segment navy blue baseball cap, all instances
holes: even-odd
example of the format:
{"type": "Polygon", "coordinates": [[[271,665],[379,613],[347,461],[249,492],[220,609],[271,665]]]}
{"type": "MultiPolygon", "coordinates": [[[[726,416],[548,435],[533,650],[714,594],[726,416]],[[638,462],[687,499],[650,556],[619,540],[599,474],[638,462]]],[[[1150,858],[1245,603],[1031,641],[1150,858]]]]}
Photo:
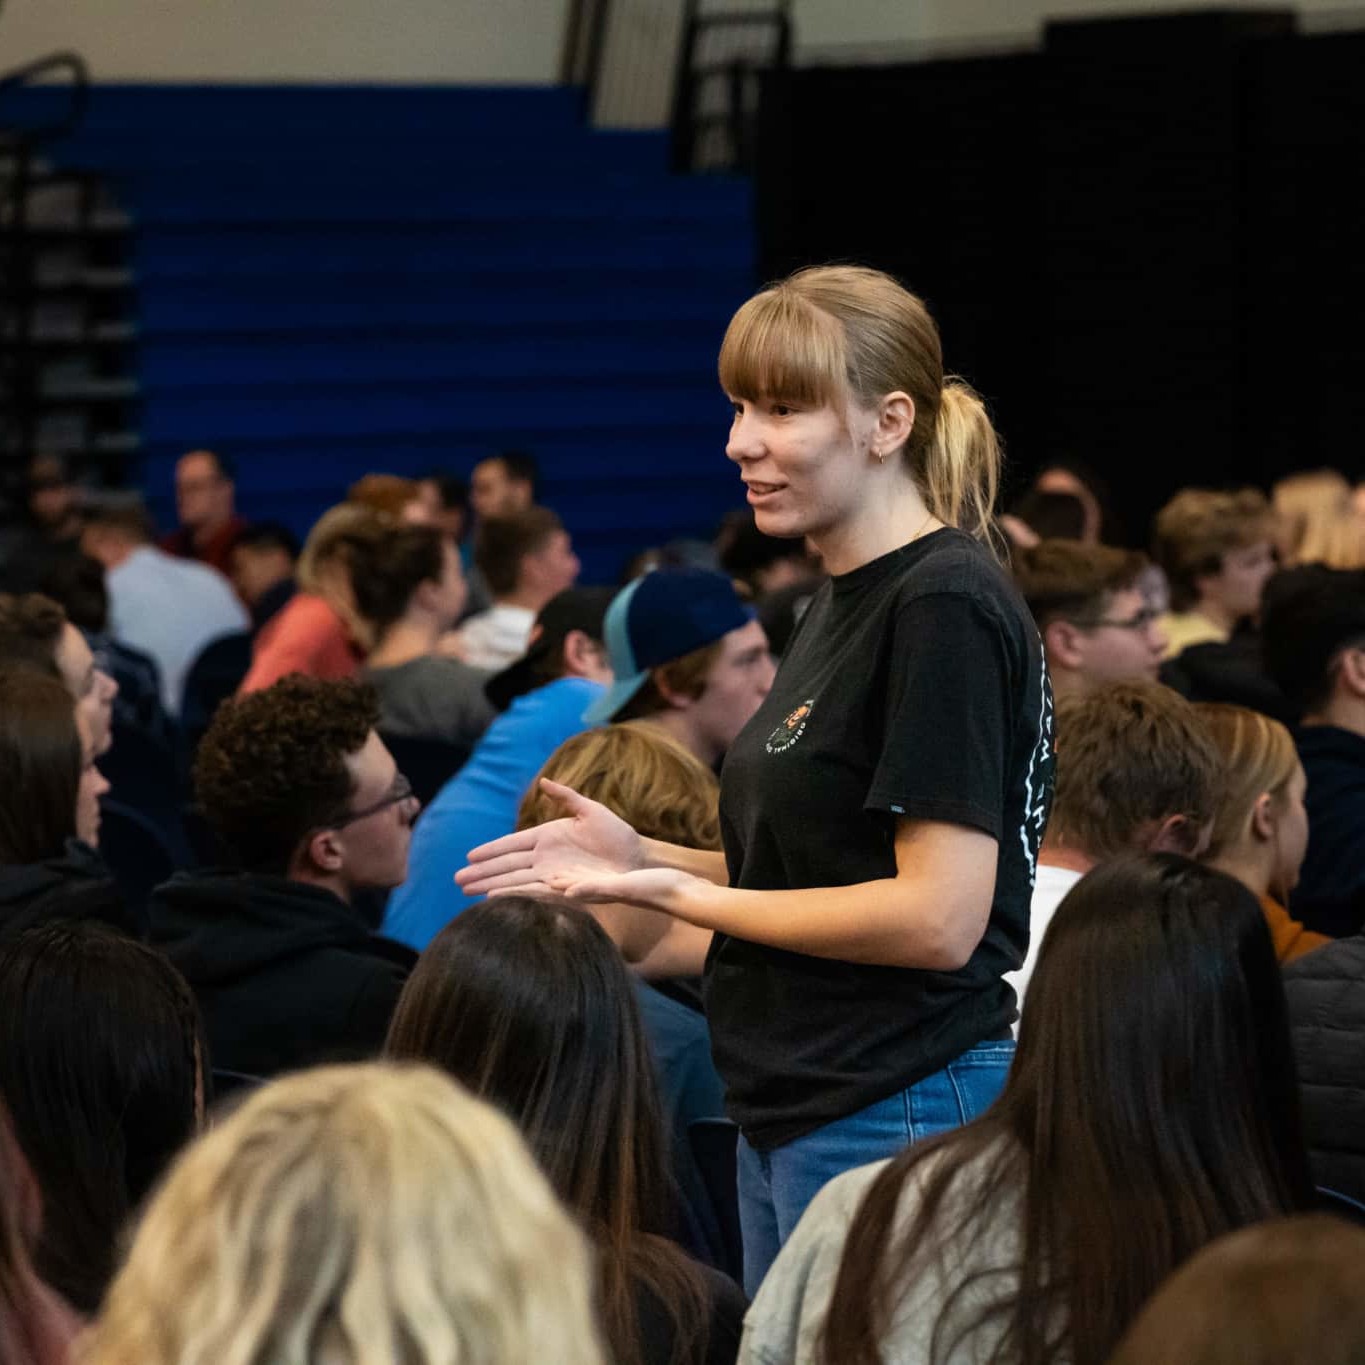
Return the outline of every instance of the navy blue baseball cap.
{"type": "Polygon", "coordinates": [[[605,642],[616,681],[608,691],[588,708],[582,719],[591,726],[609,721],[635,696],[648,680],[651,670],[703,648],[756,618],[755,610],[740,599],[729,577],[715,571],[693,568],[658,569],[635,580],[617,594],[606,613],[604,626],[605,642]]]}

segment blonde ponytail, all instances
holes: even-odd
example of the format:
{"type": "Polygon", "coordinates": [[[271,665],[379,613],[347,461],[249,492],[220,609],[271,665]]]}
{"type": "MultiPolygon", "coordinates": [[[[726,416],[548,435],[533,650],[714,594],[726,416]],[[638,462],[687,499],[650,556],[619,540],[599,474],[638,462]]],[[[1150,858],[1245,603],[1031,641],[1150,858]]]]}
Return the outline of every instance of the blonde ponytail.
{"type": "Polygon", "coordinates": [[[999,553],[999,536],[994,511],[1001,473],[1002,455],[998,436],[981,399],[971,387],[957,378],[949,378],[942,390],[931,438],[915,471],[928,510],[946,525],[957,527],[999,553]]]}

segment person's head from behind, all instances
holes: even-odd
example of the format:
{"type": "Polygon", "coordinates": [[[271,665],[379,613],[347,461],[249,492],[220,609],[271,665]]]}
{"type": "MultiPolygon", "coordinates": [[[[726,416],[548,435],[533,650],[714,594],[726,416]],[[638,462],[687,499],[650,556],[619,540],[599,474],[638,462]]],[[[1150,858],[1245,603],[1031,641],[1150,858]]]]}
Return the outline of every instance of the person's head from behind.
{"type": "Polygon", "coordinates": [[[16,595],[0,594],[0,667],[14,665],[30,667],[58,679],[65,685],[86,730],[89,742],[96,756],[107,752],[111,744],[112,710],[119,685],[100,667],[83,635],[68,620],[60,605],[39,593],[16,595]]]}
{"type": "Polygon", "coordinates": [[[119,495],[96,504],[88,511],[81,539],[81,547],[84,553],[97,560],[108,570],[119,568],[134,552],[152,543],[154,528],[153,521],[142,500],[135,496],[119,495]]]}
{"type": "Polygon", "coordinates": [[[591,1314],[591,1269],[584,1240],[558,1205],[511,1123],[434,1070],[371,1065],[315,1069],[260,1088],[179,1160],[149,1206],[98,1320],[81,1344],[81,1365],[181,1365],[187,1361],[288,1361],[362,1365],[401,1361],[408,1365],[518,1365],[535,1360],[604,1365],[591,1314]]]}
{"type": "MultiPolygon", "coordinates": [[[[715,774],[687,750],[648,723],[628,722],[589,729],[563,742],[548,760],[538,776],[568,787],[604,805],[644,837],[691,848],[720,850],[719,785],[715,774]]],[[[517,829],[527,829],[560,817],[564,812],[536,781],[527,791],[518,810],[517,829]]]]}
{"type": "Polygon", "coordinates": [[[1358,1365],[1365,1357],[1365,1229],[1323,1214],[1268,1221],[1224,1236],[1197,1253],[1165,1282],[1138,1316],[1109,1361],[1109,1365],[1323,1365],[1358,1365]]]}
{"type": "Polygon", "coordinates": [[[69,839],[79,839],[94,847],[99,843],[100,799],[110,788],[95,765],[94,743],[84,718],[73,709],[70,695],[61,681],[21,665],[0,667],[0,866],[31,865],[60,857],[69,839]]]}
{"type": "Polygon", "coordinates": [[[765,634],[752,607],[741,602],[725,575],[702,569],[672,569],[647,574],[619,592],[608,610],[605,627],[608,652],[615,680],[611,690],[585,713],[590,722],[641,720],[658,725],[707,765],[714,765],[755,713],[770,689],[775,670],[765,634]]]}
{"type": "Polygon", "coordinates": [[[867,268],[839,266],[804,269],[748,300],[730,322],[719,355],[719,382],[735,408],[726,455],[739,466],[760,531],[779,537],[811,536],[817,542],[874,515],[908,478],[931,515],[984,541],[995,541],[993,513],[1001,458],[996,435],[978,397],[962,382],[945,376],[938,330],[923,303],[889,276],[867,268]]]}
{"type": "Polygon", "coordinates": [[[412,824],[419,804],[375,729],[380,711],[374,690],[356,682],[319,680],[296,674],[256,693],[232,699],[219,708],[197,751],[193,783],[200,808],[222,843],[246,870],[321,886],[347,902],[361,888],[391,888],[405,880],[412,824]]]}
{"type": "Polygon", "coordinates": [[[0,940],[0,1082],[20,1144],[42,1190],[45,1213],[35,1261],[41,1276],[83,1313],[95,1309],[114,1266],[117,1241],[130,1214],[199,1125],[203,1107],[203,1042],[195,1000],[184,980],[162,954],[104,926],[75,920],[44,923],[0,940]]]}
{"type": "Polygon", "coordinates": [[[751,599],[757,599],[797,584],[813,582],[819,578],[819,563],[808,551],[804,542],[769,536],[758,529],[752,512],[744,511],[727,517],[716,538],[715,547],[720,567],[745,590],[751,599]]]}
{"type": "Polygon", "coordinates": [[[1351,484],[1336,470],[1324,468],[1293,474],[1277,482],[1272,489],[1271,501],[1275,524],[1275,539],[1281,565],[1288,566],[1317,558],[1313,551],[1323,530],[1351,511],[1351,484]],[[1303,553],[1305,543],[1309,543],[1309,553],[1303,553]]]}
{"type": "Polygon", "coordinates": [[[1258,712],[1234,705],[1208,703],[1195,706],[1221,759],[1213,826],[1204,860],[1242,879],[1257,894],[1271,894],[1283,905],[1297,882],[1308,842],[1308,819],[1304,804],[1307,782],[1291,735],[1281,723],[1258,712]]]}
{"type": "Polygon", "coordinates": [[[1274,571],[1273,521],[1266,498],[1256,489],[1225,492],[1191,488],[1182,490],[1159,511],[1155,523],[1154,555],[1169,580],[1172,606],[1176,612],[1199,612],[1229,629],[1239,620],[1258,613],[1265,583],[1274,571]]]}
{"type": "Polygon", "coordinates": [[[1166,642],[1140,584],[1147,563],[1140,554],[1073,540],[1044,540],[1031,549],[1016,554],[1014,575],[1044,642],[1046,658],[1055,693],[1060,696],[1124,680],[1156,677],[1166,642]]]}
{"type": "Polygon", "coordinates": [[[421,521],[424,515],[417,482],[399,475],[372,473],[364,476],[347,489],[346,503],[356,506],[363,507],[392,522],[421,521]]]}
{"type": "Polygon", "coordinates": [[[1196,857],[1205,849],[1214,815],[1221,762],[1211,737],[1193,705],[1170,689],[1153,682],[1127,682],[1060,699],[1056,715],[1056,775],[1053,805],[1045,838],[1045,850],[1064,851],[1085,865],[1137,851],[1170,852],[1196,857]]]}
{"type": "Polygon", "coordinates": [[[435,527],[458,542],[463,539],[468,528],[469,502],[469,487],[465,480],[443,471],[435,471],[424,475],[417,482],[417,500],[420,506],[424,523],[435,527]]]}
{"type": "Polygon", "coordinates": [[[938,1326],[945,1343],[997,1310],[1017,1358],[1055,1358],[1102,1362],[1158,1283],[1189,1255],[1226,1231],[1308,1206],[1312,1192],[1299,1123],[1297,1084],[1279,968],[1259,903],[1241,883],[1205,866],[1165,854],[1118,859],[1085,876],[1062,902],[1048,927],[1024,1007],[1016,1056],[1001,1097],[981,1119],[897,1158],[870,1191],[846,1246],[833,1302],[868,1306],[829,1318],[823,1360],[829,1365],[863,1365],[894,1308],[906,1274],[934,1253],[958,1252],[998,1221],[1000,1208],[1018,1198],[1020,1277],[984,1298],[952,1294],[938,1326]],[[924,1216],[902,1241],[891,1238],[899,1192],[912,1173],[922,1177],[924,1216]],[[957,1187],[950,1218],[933,1218],[959,1173],[971,1166],[970,1181],[957,1187]]]}
{"type": "Polygon", "coordinates": [[[481,521],[476,537],[474,557],[495,601],[514,603],[537,611],[559,593],[575,585],[582,564],[572,550],[570,538],[556,514],[543,507],[531,507],[521,511],[481,521]]]}
{"type": "Polygon", "coordinates": [[[230,460],[215,451],[201,449],[189,452],[178,460],[175,470],[175,492],[178,518],[182,527],[194,534],[209,534],[228,524],[235,514],[235,470],[230,460]]]}
{"type": "Polygon", "coordinates": [[[614,595],[609,588],[570,588],[552,598],[537,614],[525,655],[485,682],[484,694],[498,711],[505,711],[516,699],[562,679],[578,679],[606,686],[614,680],[603,639],[605,614],[614,595]]]}
{"type": "Polygon", "coordinates": [[[439,634],[454,625],[465,604],[467,590],[459,556],[452,539],[433,527],[412,525],[393,528],[362,547],[358,546],[351,566],[357,609],[373,630],[376,642],[381,642],[400,622],[428,627],[439,634]]]}
{"type": "Polygon", "coordinates": [[[1322,565],[1301,565],[1276,575],[1267,586],[1262,626],[1263,648],[1267,670],[1290,704],[1308,722],[1329,723],[1365,735],[1365,570],[1335,570],[1322,565]]]}
{"type": "MultiPolygon", "coordinates": [[[[1045,463],[1035,476],[1031,489],[1041,497],[1064,497],[1076,500],[1082,508],[1082,521],[1075,537],[1089,543],[1098,543],[1103,539],[1110,513],[1110,496],[1104,481],[1095,469],[1084,462],[1073,458],[1064,458],[1045,463]]],[[[1071,516],[1070,509],[1063,515],[1071,516]]]]}
{"type": "Polygon", "coordinates": [[[626,967],[611,940],[591,916],[567,903],[509,895],[475,905],[454,918],[427,947],[399,999],[385,1049],[390,1058],[434,1063],[501,1109],[517,1124],[557,1193],[604,1252],[601,1294],[604,1324],[618,1359],[637,1360],[631,1272],[662,1282],[665,1302],[677,1300],[671,1286],[689,1283],[675,1256],[652,1235],[668,1230],[666,1140],[651,1056],[626,967]]]}
{"type": "Polygon", "coordinates": [[[349,502],[336,505],[323,513],[309,532],[297,561],[295,574],[299,589],[304,593],[323,598],[357,638],[357,642],[368,646],[371,642],[369,628],[359,615],[356,607],[352,567],[356,546],[372,543],[395,523],[369,506],[349,502]]]}
{"type": "Polygon", "coordinates": [[[247,527],[234,543],[230,560],[231,576],[234,586],[244,602],[253,606],[270,590],[293,576],[300,549],[297,538],[280,522],[260,522],[247,527]]]}
{"type": "Polygon", "coordinates": [[[1000,521],[1017,548],[1028,548],[1043,540],[1057,539],[1097,544],[1099,540],[1086,537],[1086,508],[1080,498],[1068,492],[1044,492],[1035,487],[1026,491],[1000,521]]]}
{"type": "Polygon", "coordinates": [[[478,520],[507,517],[529,509],[535,504],[538,493],[539,473],[537,461],[528,452],[506,451],[480,461],[472,471],[469,490],[469,504],[478,520]]]}

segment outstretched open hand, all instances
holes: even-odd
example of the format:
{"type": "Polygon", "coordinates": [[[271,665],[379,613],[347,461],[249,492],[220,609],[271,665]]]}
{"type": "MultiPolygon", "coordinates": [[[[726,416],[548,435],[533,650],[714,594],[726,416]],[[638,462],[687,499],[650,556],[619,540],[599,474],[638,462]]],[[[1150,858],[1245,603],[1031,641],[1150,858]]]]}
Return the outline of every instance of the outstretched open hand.
{"type": "Polygon", "coordinates": [[[541,788],[566,810],[566,817],[500,838],[469,851],[467,864],[454,878],[467,895],[483,895],[515,890],[531,894],[548,890],[563,891],[554,882],[571,872],[577,880],[632,872],[642,866],[641,840],[636,831],[607,808],[566,786],[541,778],[541,788]]]}

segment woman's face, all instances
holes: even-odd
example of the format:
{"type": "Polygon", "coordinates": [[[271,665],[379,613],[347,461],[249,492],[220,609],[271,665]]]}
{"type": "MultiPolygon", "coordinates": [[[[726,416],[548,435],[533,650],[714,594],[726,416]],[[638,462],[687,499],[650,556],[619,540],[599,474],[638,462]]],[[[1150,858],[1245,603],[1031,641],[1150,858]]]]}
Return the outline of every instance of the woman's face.
{"type": "Polygon", "coordinates": [[[1275,886],[1287,892],[1297,885],[1308,842],[1309,830],[1308,818],[1304,802],[1307,784],[1305,770],[1299,765],[1278,799],[1275,810],[1276,820],[1275,846],[1276,850],[1275,886]]]}
{"type": "Polygon", "coordinates": [[[726,454],[738,465],[759,530],[775,537],[815,536],[842,523],[858,511],[868,492],[869,448],[876,429],[876,415],[850,403],[847,415],[828,405],[809,407],[767,399],[752,401],[732,397],[734,413],[726,454]]]}
{"type": "Polygon", "coordinates": [[[95,747],[88,718],[78,710],[76,714],[82,753],[82,770],[78,786],[75,819],[77,837],[92,847],[97,847],[101,820],[100,798],[110,790],[110,785],[95,765],[95,747]]]}

